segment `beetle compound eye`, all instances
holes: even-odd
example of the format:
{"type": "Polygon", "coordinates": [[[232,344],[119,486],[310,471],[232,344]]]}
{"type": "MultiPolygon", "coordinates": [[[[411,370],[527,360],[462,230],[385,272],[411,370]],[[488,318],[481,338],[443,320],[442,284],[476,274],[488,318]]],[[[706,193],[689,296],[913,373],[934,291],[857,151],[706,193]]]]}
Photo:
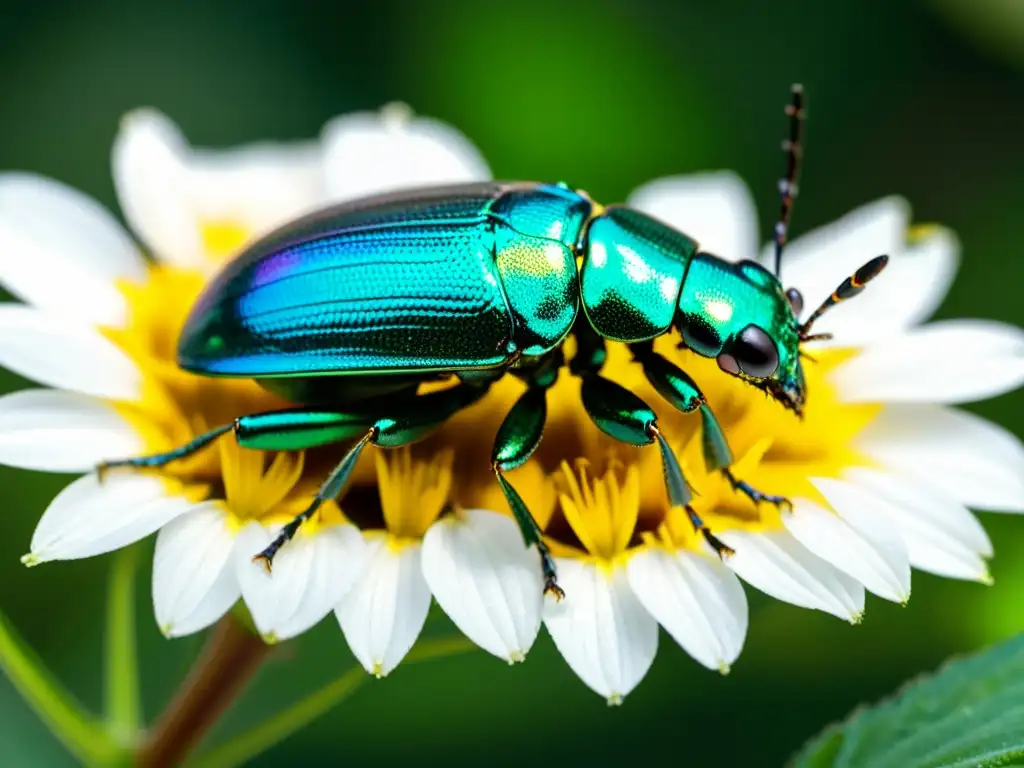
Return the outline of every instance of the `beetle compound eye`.
{"type": "Polygon", "coordinates": [[[721,338],[714,328],[705,323],[698,320],[691,320],[682,327],[681,335],[686,346],[701,355],[708,357],[714,356],[721,350],[722,344],[721,338]]]}
{"type": "Polygon", "coordinates": [[[795,316],[799,317],[803,310],[804,304],[802,294],[795,288],[789,288],[785,294],[791,308],[795,316]]]}
{"type": "Polygon", "coordinates": [[[780,361],[775,343],[765,331],[756,325],[748,325],[739,335],[731,346],[730,351],[735,358],[740,368],[746,375],[757,378],[765,378],[774,373],[780,361]]]}

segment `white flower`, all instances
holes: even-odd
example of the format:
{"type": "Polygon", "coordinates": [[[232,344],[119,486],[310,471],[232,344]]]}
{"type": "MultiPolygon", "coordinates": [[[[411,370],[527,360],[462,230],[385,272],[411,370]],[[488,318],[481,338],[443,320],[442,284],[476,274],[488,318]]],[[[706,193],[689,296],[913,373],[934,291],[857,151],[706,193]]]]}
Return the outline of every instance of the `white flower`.
{"type": "MultiPolygon", "coordinates": [[[[735,554],[722,564],[679,509],[668,509],[657,450],[626,448],[595,430],[580,404],[578,381],[563,375],[548,392],[549,423],[544,445],[513,477],[556,558],[565,601],[542,600],[537,551],[524,548],[484,455],[523,384],[508,376],[415,449],[382,452],[354,469],[353,485],[377,490],[327,505],[282,552],[270,577],[249,561],[283,523],[307,504],[325,471],[297,453],[268,458],[225,440],[161,475],[115,471],[102,481],[88,473],[60,493],[40,520],[26,563],[85,557],[118,548],[159,530],[153,584],[156,619],[169,636],[208,627],[241,596],[268,641],[296,635],[334,611],[353,653],[371,674],[387,676],[417,641],[433,597],[467,637],[508,663],[526,656],[543,622],[564,658],[587,685],[616,704],[647,674],[657,651],[659,625],[701,664],[725,672],[740,654],[749,622],[741,579],[782,600],[859,622],[867,591],[903,603],[910,595],[910,567],[985,582],[991,545],[969,507],[1024,512],[1024,448],[1015,436],[977,417],[947,406],[1012,390],[1024,382],[1024,331],[996,322],[946,321],[921,326],[940,303],[955,274],[958,241],[941,227],[911,229],[906,203],[890,197],[790,244],[782,275],[814,304],[869,258],[887,252],[891,265],[864,295],[827,313],[814,330],[836,334],[833,343],[808,350],[808,405],[801,421],[703,358],[676,349],[677,336],[658,339],[658,350],[691,373],[716,411],[735,455],[734,473],[757,488],[793,499],[793,511],[754,505],[702,467],[700,418],[675,412],[660,399],[621,345],[611,345],[604,373],[651,402],[696,491],[693,507],[735,554]]],[[[252,381],[193,377],[173,364],[177,330],[211,270],[255,235],[323,203],[412,185],[487,178],[487,168],[473,146],[450,128],[391,107],[381,115],[351,115],[327,125],[320,145],[258,146],[218,154],[191,149],[165,118],[147,111],[129,117],[115,147],[115,178],[128,221],[159,261],[150,265],[110,216],[92,201],[54,182],[22,174],[0,175],[0,281],[27,303],[0,307],[0,363],[48,387],[0,397],[0,463],[46,471],[87,472],[101,460],[166,450],[236,416],[282,406],[252,381]]],[[[722,257],[760,259],[751,197],[736,176],[721,174],[653,182],[635,193],[631,203],[690,233],[722,257]]]]}
{"type": "Polygon", "coordinates": [[[230,438],[162,475],[114,470],[101,481],[92,470],[100,461],[166,450],[184,442],[207,427],[230,422],[236,415],[279,407],[281,402],[250,382],[204,379],[177,370],[174,360],[177,331],[209,272],[253,237],[305,211],[344,197],[403,183],[401,169],[390,165],[396,157],[419,157],[407,180],[411,184],[488,175],[476,151],[450,128],[389,109],[379,117],[358,115],[358,136],[344,128],[346,117],[326,131],[324,143],[262,144],[221,151],[192,149],[169,119],[149,109],[127,116],[114,146],[114,175],[121,204],[129,223],[157,262],[147,262],[132,239],[99,204],[56,182],[25,173],[0,174],[0,282],[26,303],[0,306],[0,364],[53,389],[30,389],[0,397],[0,462],[17,467],[54,472],[88,472],[56,496],[36,527],[26,564],[92,556],[123,547],[158,530],[152,595],[158,625],[170,637],[194,632],[215,622],[242,596],[261,634],[271,641],[298,635],[335,608],[370,558],[361,535],[332,502],[279,554],[272,577],[250,561],[283,523],[307,505],[321,476],[303,472],[303,455],[279,454],[268,464],[261,453],[239,449],[230,438]]]}

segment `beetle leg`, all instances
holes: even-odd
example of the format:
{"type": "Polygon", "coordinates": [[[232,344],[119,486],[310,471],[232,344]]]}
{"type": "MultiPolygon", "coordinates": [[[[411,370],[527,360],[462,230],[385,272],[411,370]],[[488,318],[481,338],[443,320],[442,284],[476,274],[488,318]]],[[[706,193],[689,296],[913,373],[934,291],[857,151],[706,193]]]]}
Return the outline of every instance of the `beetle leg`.
{"type": "Polygon", "coordinates": [[[373,424],[364,416],[311,408],[294,408],[239,417],[230,424],[220,426],[196,437],[188,443],[166,452],[139,457],[101,462],[97,467],[97,474],[101,478],[111,469],[124,467],[145,468],[160,468],[174,461],[189,457],[232,430],[239,445],[259,450],[301,450],[350,439],[364,432],[373,424]]]}
{"type": "Polygon", "coordinates": [[[699,411],[702,422],[702,449],[706,467],[710,471],[721,471],[734,490],[744,494],[756,504],[767,502],[782,507],[791,507],[789,500],[783,497],[763,493],[744,481],[737,479],[729,468],[733,461],[733,456],[722,428],[696,383],[681,369],[653,350],[652,342],[644,342],[630,346],[635,359],[640,363],[647,378],[654,387],[673,407],[684,413],[699,411]]]}
{"type": "Polygon", "coordinates": [[[733,551],[713,535],[690,505],[691,491],[675,453],[659,429],[655,412],[642,400],[619,384],[591,372],[581,371],[582,384],[581,393],[585,410],[597,427],[612,437],[626,443],[639,446],[650,445],[657,442],[661,453],[664,479],[670,506],[684,508],[695,530],[700,533],[721,558],[731,555],[733,551]]]}
{"type": "Polygon", "coordinates": [[[367,443],[376,443],[379,432],[375,425],[368,431],[366,435],[350,448],[341,461],[330,474],[318,490],[309,506],[282,527],[275,539],[259,553],[253,556],[252,561],[262,564],[268,573],[271,572],[273,560],[279,549],[294,537],[301,525],[312,517],[324,502],[335,498],[345,485],[350,474],[367,443]]]}
{"type": "Polygon", "coordinates": [[[366,433],[353,445],[323,483],[307,508],[282,527],[275,539],[252,559],[270,571],[276,552],[293,538],[303,523],[314,515],[324,502],[336,498],[344,488],[349,476],[364,448],[370,444],[386,448],[399,447],[415,442],[438,427],[453,414],[479,399],[486,391],[487,387],[461,383],[452,388],[422,395],[415,395],[391,407],[387,415],[380,415],[381,403],[375,403],[374,414],[367,411],[330,411],[299,409],[283,413],[291,417],[290,423],[282,425],[282,412],[241,418],[236,432],[240,444],[270,450],[294,450],[338,441],[352,436],[353,428],[366,433]],[[332,423],[346,434],[330,438],[329,430],[332,423]]]}
{"type": "Polygon", "coordinates": [[[101,482],[110,469],[125,467],[144,468],[160,468],[174,461],[185,458],[194,454],[211,443],[219,437],[236,428],[236,423],[221,426],[200,435],[184,445],[166,452],[138,457],[100,462],[96,468],[97,475],[101,482]]]}
{"type": "Polygon", "coordinates": [[[508,413],[496,436],[491,459],[492,468],[521,532],[526,546],[535,545],[540,555],[545,594],[551,593],[558,600],[563,598],[565,593],[557,584],[555,563],[543,538],[542,531],[519,494],[501,473],[517,468],[526,462],[540,443],[547,414],[546,399],[547,380],[534,380],[508,413]]]}
{"type": "Polygon", "coordinates": [[[695,530],[701,534],[716,553],[723,558],[734,552],[712,533],[689,503],[692,495],[677,457],[658,427],[655,412],[640,399],[621,386],[597,375],[606,360],[605,341],[589,327],[583,326],[577,334],[578,351],[570,366],[571,371],[583,380],[581,392],[585,409],[592,420],[602,431],[624,442],[639,445],[658,443],[662,458],[663,474],[670,505],[684,508],[695,530]]]}
{"type": "Polygon", "coordinates": [[[756,504],[766,502],[791,511],[792,505],[789,499],[782,496],[767,494],[763,493],[744,481],[738,480],[728,468],[721,469],[721,471],[735,491],[741,492],[756,504]]]}

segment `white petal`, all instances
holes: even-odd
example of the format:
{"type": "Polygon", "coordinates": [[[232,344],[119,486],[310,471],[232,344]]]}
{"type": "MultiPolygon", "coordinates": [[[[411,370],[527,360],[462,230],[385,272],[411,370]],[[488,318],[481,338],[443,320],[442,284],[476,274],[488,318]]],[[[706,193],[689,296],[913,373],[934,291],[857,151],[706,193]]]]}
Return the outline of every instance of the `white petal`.
{"type": "Polygon", "coordinates": [[[890,502],[896,512],[889,521],[901,534],[906,543],[911,564],[917,568],[948,577],[987,581],[989,577],[984,558],[992,554],[991,543],[982,526],[966,507],[918,481],[872,469],[854,468],[846,471],[846,479],[853,484],[867,489],[890,502]]]}
{"type": "Polygon", "coordinates": [[[610,704],[618,704],[641,681],[653,662],[657,649],[658,634],[656,621],[643,607],[630,587],[625,568],[600,568],[593,563],[559,558],[557,563],[560,584],[567,596],[560,602],[546,601],[544,607],[544,622],[559,651],[573,670],[587,686],[607,699],[610,704]]]}
{"type": "Polygon", "coordinates": [[[154,555],[152,589],[155,616],[161,631],[168,637],[183,636],[200,630],[212,624],[225,614],[237,600],[240,593],[231,558],[235,542],[235,533],[221,503],[210,501],[198,504],[193,509],[168,523],[158,533],[154,555]]]}
{"type": "Polygon", "coordinates": [[[189,174],[186,165],[190,150],[179,130],[166,116],[152,109],[138,109],[125,116],[113,146],[112,171],[121,207],[130,226],[155,255],[164,260],[185,267],[199,267],[204,265],[203,247],[198,218],[191,203],[189,174]]]}
{"type": "Polygon", "coordinates": [[[628,203],[686,233],[698,241],[702,250],[732,261],[756,258],[759,240],[757,232],[758,223],[755,206],[748,187],[735,173],[725,171],[720,172],[663,178],[645,184],[630,195],[628,203]]]}
{"type": "Polygon", "coordinates": [[[888,469],[904,472],[916,477],[926,485],[968,506],[993,511],[1024,512],[1024,446],[1018,438],[1001,427],[964,411],[932,405],[887,406],[857,439],[858,447],[888,469]]]}
{"type": "Polygon", "coordinates": [[[728,558],[727,563],[740,577],[756,588],[775,598],[803,607],[820,610],[855,623],[860,621],[864,608],[864,590],[861,584],[810,552],[787,531],[751,532],[735,530],[718,533],[719,538],[735,550],[735,554],[728,558]]]}
{"type": "Polygon", "coordinates": [[[145,275],[145,265],[133,242],[108,211],[89,197],[60,183],[32,174],[0,173],[0,281],[12,294],[41,309],[101,325],[120,325],[126,316],[126,301],[114,282],[119,279],[142,280],[145,275]]]}
{"type": "Polygon", "coordinates": [[[111,399],[136,400],[141,396],[142,376],[134,362],[110,341],[94,329],[78,321],[15,304],[0,304],[0,364],[21,375],[46,385],[111,399]]]}
{"type": "Polygon", "coordinates": [[[72,482],[55,497],[41,518],[32,537],[31,553],[22,560],[30,565],[48,561],[84,558],[115,550],[144,538],[191,508],[191,503],[184,497],[170,494],[164,480],[153,475],[113,472],[100,483],[95,474],[86,475],[72,482]]]}
{"type": "MultiPolygon", "coordinates": [[[[855,326],[866,317],[874,316],[876,308],[879,314],[891,317],[894,324],[906,329],[927,321],[943,302],[956,275],[960,260],[961,244],[956,234],[947,228],[935,226],[903,248],[902,253],[894,254],[886,269],[887,279],[876,286],[872,281],[872,288],[856,300],[867,305],[861,305],[855,326]],[[886,300],[887,290],[892,300],[886,300]],[[901,282],[898,293],[893,292],[901,282]]],[[[844,334],[850,329],[844,328],[844,334]]]]}
{"type": "MultiPolygon", "coordinates": [[[[901,197],[888,197],[858,208],[835,222],[792,240],[786,247],[782,264],[782,281],[784,285],[798,288],[804,296],[805,314],[809,313],[831,294],[842,281],[870,259],[883,254],[893,255],[903,250],[910,218],[909,206],[901,197]]],[[[856,324],[856,306],[861,298],[845,307],[834,307],[814,325],[815,332],[834,332],[843,341],[851,323],[856,324]]],[[[770,244],[762,253],[762,263],[769,265],[774,261],[770,244]]],[[[888,279],[884,272],[875,282],[880,284],[888,279]]],[[[873,282],[871,291],[878,287],[873,282]]]]}
{"type": "Polygon", "coordinates": [[[289,144],[263,142],[225,150],[194,149],[188,162],[190,194],[198,216],[205,221],[229,221],[242,225],[255,237],[324,204],[326,197],[323,178],[323,160],[318,141],[289,144]]]}
{"type": "Polygon", "coordinates": [[[935,228],[920,241],[891,254],[888,266],[855,301],[849,301],[831,309],[814,327],[815,332],[834,331],[836,336],[832,344],[844,346],[860,345],[886,340],[928,319],[940,305],[953,281],[958,266],[960,246],[955,234],[943,228],[935,228]]]}
{"type": "Polygon", "coordinates": [[[833,372],[832,377],[841,398],[847,402],[923,402],[960,403],[981,400],[1010,391],[1024,384],[1024,330],[1007,324],[980,320],[949,320],[930,324],[872,344],[833,372]]]}
{"type": "Polygon", "coordinates": [[[236,549],[236,572],[243,596],[258,630],[271,643],[300,634],[317,623],[333,609],[349,590],[365,564],[366,549],[358,530],[350,525],[331,526],[306,535],[302,532],[280,549],[274,560],[272,574],[251,558],[264,549],[277,534],[279,526],[269,527],[250,521],[239,534],[236,549]]]}
{"type": "Polygon", "coordinates": [[[299,594],[310,572],[312,563],[312,547],[300,546],[297,540],[283,547],[274,561],[273,573],[268,573],[261,564],[253,562],[252,558],[270,544],[277,533],[255,521],[250,521],[238,532],[235,549],[235,569],[242,596],[258,630],[268,640],[276,640],[272,629],[295,613],[299,594]]]}
{"type": "Polygon", "coordinates": [[[653,547],[632,555],[628,563],[629,582],[639,601],[689,654],[706,667],[726,672],[741,652],[748,625],[748,607],[744,591],[736,575],[717,559],[706,555],[685,551],[673,552],[653,547]]]}
{"type": "Polygon", "coordinates": [[[56,390],[29,389],[0,396],[0,463],[15,467],[56,472],[87,472],[103,460],[141,454],[145,448],[143,440],[112,406],[101,400],[81,394],[56,390]]]}
{"type": "Polygon", "coordinates": [[[485,510],[469,510],[442,519],[431,527],[424,538],[422,552],[423,575],[435,598],[459,629],[478,645],[494,655],[509,662],[521,661],[532,645],[540,628],[543,586],[537,549],[526,549],[515,522],[503,515],[485,510]]]}
{"type": "MultiPolygon", "coordinates": [[[[336,607],[354,585],[366,564],[367,548],[362,536],[354,525],[342,524],[320,529],[306,536],[301,535],[287,545],[304,545],[312,548],[310,573],[302,589],[296,595],[297,603],[296,612],[272,631],[277,639],[285,639],[299,635],[315,625],[336,607]]],[[[275,559],[274,572],[278,570],[275,559]]]]}
{"type": "Polygon", "coordinates": [[[379,677],[389,674],[400,662],[412,647],[424,626],[430,605],[430,592],[422,574],[420,544],[402,544],[399,549],[391,542],[378,538],[368,542],[369,557],[366,567],[354,586],[336,609],[336,615],[352,652],[368,672],[379,677]]]}
{"type": "Polygon", "coordinates": [[[328,192],[332,199],[343,200],[405,187],[490,179],[490,170],[477,149],[459,132],[442,122],[426,118],[414,118],[404,105],[390,105],[379,112],[362,112],[336,118],[325,126],[322,135],[325,151],[325,164],[328,192]]]}
{"type": "Polygon", "coordinates": [[[905,603],[910,597],[910,566],[905,543],[890,522],[894,512],[891,505],[848,483],[826,478],[811,478],[811,482],[825,497],[835,512],[803,499],[794,500],[793,513],[782,516],[785,526],[804,546],[831,564],[859,581],[870,591],[888,600],[905,603]]]}

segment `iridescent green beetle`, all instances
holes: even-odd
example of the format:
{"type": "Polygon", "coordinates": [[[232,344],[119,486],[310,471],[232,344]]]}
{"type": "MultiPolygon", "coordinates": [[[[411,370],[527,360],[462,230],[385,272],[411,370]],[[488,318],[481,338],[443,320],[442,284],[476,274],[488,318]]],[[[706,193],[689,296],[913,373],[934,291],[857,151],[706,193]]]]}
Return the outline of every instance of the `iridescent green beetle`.
{"type": "MultiPolygon", "coordinates": [[[[583,407],[600,429],[618,440],[637,445],[659,444],[670,503],[686,508],[694,525],[721,555],[729,552],[689,507],[690,493],[677,459],[659,429],[654,411],[635,395],[601,375],[606,340],[626,343],[658,392],[679,411],[701,413],[706,462],[755,502],[788,503],[761,493],[730,473],[732,458],[723,432],[693,379],[653,349],[653,339],[677,328],[686,346],[800,414],[806,395],[798,345],[810,338],[811,323],[830,306],[859,292],[887,263],[884,256],[872,260],[846,281],[802,326],[800,293],[784,291],[776,276],[755,262],[732,263],[700,250],[696,240],[640,212],[623,206],[602,206],[564,185],[492,182],[416,190],[347,203],[298,220],[248,247],[203,291],[180,334],[178,353],[180,367],[201,375],[252,378],[297,406],[286,410],[242,416],[168,453],[110,462],[102,466],[158,467],[193,453],[230,431],[241,446],[268,451],[297,450],[356,440],[309,504],[256,558],[269,569],[276,553],[325,500],[338,496],[365,446],[397,447],[419,440],[455,413],[479,400],[494,381],[511,372],[529,385],[497,432],[490,463],[528,545],[539,549],[546,591],[561,597],[554,564],[531,513],[503,473],[524,464],[540,443],[546,415],[546,393],[565,364],[562,345],[571,333],[578,347],[567,367],[581,379],[583,407]],[[421,382],[453,376],[451,388],[420,394],[421,382]]],[[[781,213],[775,232],[776,274],[785,239],[801,148],[802,91],[794,86],[781,213]]]]}

